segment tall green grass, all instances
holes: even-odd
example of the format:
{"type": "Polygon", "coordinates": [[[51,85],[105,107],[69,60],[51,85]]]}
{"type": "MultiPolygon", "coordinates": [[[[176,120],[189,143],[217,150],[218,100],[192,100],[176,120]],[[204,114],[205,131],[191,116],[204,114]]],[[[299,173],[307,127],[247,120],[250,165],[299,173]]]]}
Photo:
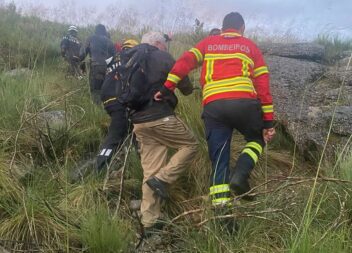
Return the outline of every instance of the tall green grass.
{"type": "MultiPolygon", "coordinates": [[[[336,35],[334,36],[323,34],[318,36],[315,40],[315,42],[325,47],[324,61],[331,64],[342,58],[344,52],[352,50],[352,40],[350,40],[344,39],[336,35]]],[[[346,55],[343,57],[347,57],[350,55],[346,55]]]]}
{"type": "Polygon", "coordinates": [[[0,57],[3,63],[2,69],[10,69],[18,67],[32,67],[39,63],[44,63],[46,58],[53,58],[59,56],[59,51],[56,42],[62,36],[64,29],[64,25],[59,24],[47,21],[44,22],[37,17],[21,17],[16,11],[15,5],[11,4],[6,7],[0,7],[0,31],[2,35],[2,38],[0,50],[0,57]]]}
{"type": "Polygon", "coordinates": [[[352,152],[350,151],[348,151],[341,163],[340,166],[340,177],[343,179],[347,180],[352,181],[352,152]]]}

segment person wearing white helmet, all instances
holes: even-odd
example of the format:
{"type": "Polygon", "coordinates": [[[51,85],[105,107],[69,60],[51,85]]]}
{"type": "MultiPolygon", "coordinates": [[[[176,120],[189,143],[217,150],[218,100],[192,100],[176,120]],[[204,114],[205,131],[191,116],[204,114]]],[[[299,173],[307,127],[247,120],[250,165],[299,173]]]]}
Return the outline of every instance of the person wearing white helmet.
{"type": "Polygon", "coordinates": [[[78,33],[78,30],[76,26],[72,25],[71,25],[68,30],[69,32],[72,31],[76,33],[78,33]]]}
{"type": "Polygon", "coordinates": [[[79,55],[81,46],[81,43],[78,37],[78,30],[76,26],[72,25],[68,28],[68,33],[64,36],[60,44],[62,58],[63,57],[69,64],[68,74],[75,76],[80,79],[82,78],[82,71],[85,67],[80,67],[79,55]]]}

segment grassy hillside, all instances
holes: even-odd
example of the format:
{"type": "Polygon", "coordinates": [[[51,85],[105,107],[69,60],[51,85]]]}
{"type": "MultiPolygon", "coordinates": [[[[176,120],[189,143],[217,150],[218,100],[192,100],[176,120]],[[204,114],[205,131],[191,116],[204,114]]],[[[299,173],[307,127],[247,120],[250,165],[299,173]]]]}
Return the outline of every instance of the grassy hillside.
{"type": "MultiPolygon", "coordinates": [[[[137,153],[132,149],[126,162],[123,185],[121,171],[105,175],[90,174],[72,180],[75,168],[97,152],[99,144],[106,131],[109,119],[103,109],[93,104],[89,96],[87,77],[80,81],[66,77],[66,65],[58,56],[59,42],[66,29],[64,25],[43,21],[34,17],[20,17],[13,8],[0,9],[0,59],[1,63],[0,86],[0,246],[15,252],[88,252],[94,253],[117,252],[131,252],[139,229],[138,221],[128,208],[129,199],[140,199],[142,172],[137,153]],[[45,114],[60,111],[64,116],[54,123],[43,120],[45,114]],[[6,75],[6,70],[29,66],[29,71],[13,76],[6,75]]],[[[254,202],[238,201],[231,211],[239,222],[238,234],[230,235],[220,230],[215,221],[222,218],[212,214],[207,197],[210,167],[201,119],[200,92],[196,91],[194,95],[187,97],[180,96],[180,103],[177,110],[181,116],[194,131],[200,142],[199,152],[183,176],[172,188],[172,200],[164,206],[167,223],[163,236],[164,245],[161,252],[219,253],[236,252],[284,252],[307,253],[336,252],[347,253],[352,251],[352,154],[350,148],[343,151],[338,162],[326,161],[319,167],[300,158],[293,152],[295,145],[283,134],[279,134],[274,142],[269,145],[255,170],[252,181],[256,198],[254,202]]],[[[171,53],[177,57],[200,38],[198,34],[178,34],[171,45],[171,53]]],[[[238,154],[243,142],[236,134],[233,146],[234,158],[238,154]]],[[[112,31],[112,38],[119,39],[129,36],[118,31],[112,31]]],[[[118,171],[124,162],[116,162],[111,170],[118,171]]],[[[82,39],[88,34],[91,28],[81,29],[82,39]]],[[[197,71],[190,75],[196,84],[199,75],[197,71]]]]}

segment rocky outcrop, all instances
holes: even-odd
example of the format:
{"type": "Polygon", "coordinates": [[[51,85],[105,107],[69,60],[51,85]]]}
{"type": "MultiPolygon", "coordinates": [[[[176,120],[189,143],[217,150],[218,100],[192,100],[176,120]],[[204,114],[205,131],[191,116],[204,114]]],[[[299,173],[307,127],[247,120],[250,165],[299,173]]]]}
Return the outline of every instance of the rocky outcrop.
{"type": "Polygon", "coordinates": [[[62,133],[67,127],[67,122],[66,115],[65,111],[46,111],[48,112],[32,113],[25,113],[25,120],[26,134],[35,140],[35,143],[37,143],[38,147],[41,147],[41,151],[44,147],[50,147],[53,141],[58,140],[62,137],[62,133]]]}
{"type": "Polygon", "coordinates": [[[28,115],[32,118],[31,123],[39,130],[43,133],[47,133],[48,131],[53,132],[58,131],[66,126],[66,116],[65,111],[48,111],[46,112],[42,112],[35,115],[34,116],[30,114],[28,115]]]}
{"type": "Polygon", "coordinates": [[[3,74],[7,77],[15,77],[19,76],[30,75],[32,71],[30,69],[26,68],[20,68],[18,69],[14,69],[6,72],[3,74]]]}
{"type": "Polygon", "coordinates": [[[280,43],[263,43],[258,45],[264,54],[268,55],[272,55],[290,58],[301,59],[312,61],[321,61],[324,55],[324,47],[320,45],[313,43],[284,43],[286,44],[280,43]]]}
{"type": "MultiPolygon", "coordinates": [[[[277,120],[284,127],[286,131],[293,139],[303,153],[308,154],[321,151],[327,138],[331,122],[332,122],[331,132],[329,136],[328,152],[335,152],[337,147],[345,145],[348,139],[352,134],[352,70],[347,68],[341,64],[336,64],[336,66],[327,66],[321,63],[323,55],[319,48],[314,44],[310,46],[305,43],[294,44],[290,44],[272,45],[270,51],[268,47],[262,51],[266,53],[265,57],[271,73],[271,86],[274,102],[277,120]],[[302,55],[299,54],[301,48],[302,55]],[[312,48],[312,52],[308,51],[312,48]]],[[[349,63],[345,58],[344,62],[349,63]]]]}
{"type": "Polygon", "coordinates": [[[326,77],[333,80],[339,80],[337,81],[341,83],[343,82],[345,86],[352,86],[352,63],[351,58],[352,52],[349,57],[339,60],[334,67],[331,67],[329,71],[326,73],[326,77]]]}

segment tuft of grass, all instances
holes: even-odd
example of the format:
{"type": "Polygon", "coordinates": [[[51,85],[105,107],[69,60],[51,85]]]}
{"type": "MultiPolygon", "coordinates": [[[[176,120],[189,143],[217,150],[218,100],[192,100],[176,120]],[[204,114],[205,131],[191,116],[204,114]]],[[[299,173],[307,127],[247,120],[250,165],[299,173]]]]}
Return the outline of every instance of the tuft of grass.
{"type": "Polygon", "coordinates": [[[352,151],[347,152],[347,153],[342,161],[339,166],[340,168],[339,175],[340,173],[340,178],[346,180],[352,181],[352,151]]]}
{"type": "MultiPolygon", "coordinates": [[[[310,230],[304,238],[302,238],[301,242],[296,248],[292,248],[288,251],[291,253],[328,253],[332,252],[347,253],[351,252],[352,248],[351,244],[349,242],[351,235],[351,230],[347,226],[343,226],[343,227],[333,232],[326,234],[324,230],[315,229],[310,230]]],[[[289,244],[287,248],[290,248],[289,244]]]]}
{"type": "Polygon", "coordinates": [[[131,226],[130,222],[117,217],[112,216],[107,209],[99,206],[96,210],[91,210],[83,220],[81,226],[81,236],[83,244],[84,244],[89,252],[94,253],[99,253],[103,252],[110,253],[115,253],[119,252],[124,253],[130,252],[132,238],[134,233],[131,226]]]}
{"type": "Polygon", "coordinates": [[[332,64],[337,60],[341,59],[342,53],[346,51],[352,50],[352,40],[349,40],[343,39],[337,35],[333,36],[325,34],[323,34],[318,36],[315,40],[315,42],[323,46],[324,46],[325,50],[324,61],[330,64],[332,64]]]}
{"type": "Polygon", "coordinates": [[[1,219],[0,236],[5,242],[4,246],[15,251],[20,250],[24,250],[31,251],[41,249],[50,252],[65,248],[77,247],[78,243],[77,226],[71,216],[72,212],[66,212],[59,207],[59,199],[63,197],[60,190],[61,186],[56,180],[48,180],[50,177],[48,171],[42,171],[38,167],[33,176],[26,179],[18,180],[11,175],[8,166],[1,166],[1,176],[0,215],[1,219]],[[1,190],[5,186],[7,190],[1,190]],[[69,233],[69,243],[67,239],[69,233]]]}

